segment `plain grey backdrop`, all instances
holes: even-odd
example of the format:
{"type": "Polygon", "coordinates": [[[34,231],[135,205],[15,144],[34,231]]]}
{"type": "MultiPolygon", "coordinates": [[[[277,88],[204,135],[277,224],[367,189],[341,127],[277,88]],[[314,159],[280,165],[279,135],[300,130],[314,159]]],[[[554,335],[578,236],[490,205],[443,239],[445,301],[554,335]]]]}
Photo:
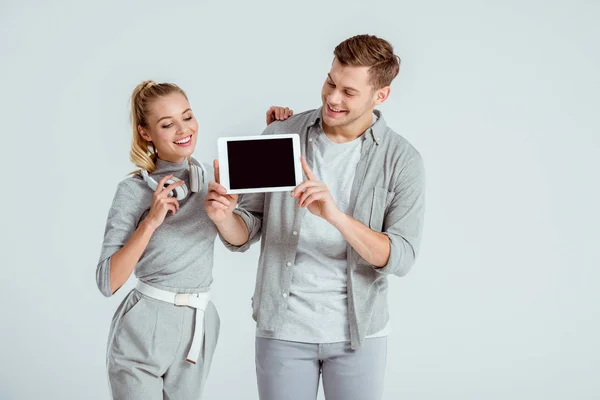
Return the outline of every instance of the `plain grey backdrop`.
{"type": "MultiPolygon", "coordinates": [[[[408,277],[389,279],[393,333],[390,338],[384,399],[531,400],[600,399],[600,270],[599,235],[600,65],[600,5],[599,1],[376,1],[188,1],[168,2],[82,1],[0,1],[0,100],[2,184],[0,323],[0,399],[107,399],[105,350],[110,317],[134,280],[111,299],[101,297],[94,279],[106,217],[117,184],[134,166],[127,160],[131,136],[128,120],[129,97],[136,84],[145,79],[176,82],[186,90],[201,127],[195,157],[210,162],[215,156],[218,136],[260,134],[266,109],[273,104],[286,105],[298,112],[320,106],[320,88],[330,67],[334,45],[355,34],[370,33],[389,39],[403,60],[401,73],[392,86],[392,96],[381,108],[388,123],[418,148],[426,163],[428,199],[421,256],[408,277]]],[[[221,336],[205,394],[206,399],[257,399],[254,366],[254,330],[250,306],[259,246],[244,254],[231,254],[217,243],[213,297],[222,318],[221,336]]]]}

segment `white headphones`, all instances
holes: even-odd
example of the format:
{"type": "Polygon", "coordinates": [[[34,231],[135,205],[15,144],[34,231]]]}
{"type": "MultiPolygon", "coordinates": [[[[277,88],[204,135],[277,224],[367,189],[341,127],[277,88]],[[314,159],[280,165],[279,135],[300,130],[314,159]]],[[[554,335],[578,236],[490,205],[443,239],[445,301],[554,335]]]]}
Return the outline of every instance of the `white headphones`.
{"type": "MultiPolygon", "coordinates": [[[[201,162],[199,166],[190,162],[189,176],[190,180],[190,186],[191,192],[199,192],[205,181],[207,174],[205,169],[201,162]]],[[[175,196],[177,200],[183,200],[188,196],[189,192],[185,184],[177,187],[167,195],[170,197],[175,196]]],[[[144,180],[152,190],[156,191],[158,186],[158,182],[150,176],[146,170],[141,170],[141,175],[144,180]]],[[[166,181],[165,186],[181,180],[178,177],[174,177],[166,181]]]]}

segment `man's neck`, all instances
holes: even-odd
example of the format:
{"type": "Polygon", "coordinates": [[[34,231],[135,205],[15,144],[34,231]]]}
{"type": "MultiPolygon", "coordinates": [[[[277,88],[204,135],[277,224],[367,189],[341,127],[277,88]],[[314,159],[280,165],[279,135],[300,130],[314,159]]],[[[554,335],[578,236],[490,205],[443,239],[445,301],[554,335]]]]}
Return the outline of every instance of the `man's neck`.
{"type": "Polygon", "coordinates": [[[322,124],[324,132],[331,141],[338,143],[345,143],[354,140],[362,135],[373,123],[373,109],[369,112],[365,113],[365,115],[349,124],[345,125],[330,127],[323,122],[322,124]]]}

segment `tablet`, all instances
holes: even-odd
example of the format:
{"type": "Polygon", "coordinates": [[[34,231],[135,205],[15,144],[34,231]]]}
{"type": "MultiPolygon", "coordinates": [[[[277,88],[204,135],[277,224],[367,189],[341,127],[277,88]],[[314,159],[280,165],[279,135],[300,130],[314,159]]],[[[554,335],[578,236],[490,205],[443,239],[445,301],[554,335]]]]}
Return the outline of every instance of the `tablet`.
{"type": "Polygon", "coordinates": [[[300,143],[298,134],[280,134],[276,135],[225,137],[218,139],[218,152],[220,175],[220,184],[231,194],[290,191],[302,182],[302,175],[300,143]]]}

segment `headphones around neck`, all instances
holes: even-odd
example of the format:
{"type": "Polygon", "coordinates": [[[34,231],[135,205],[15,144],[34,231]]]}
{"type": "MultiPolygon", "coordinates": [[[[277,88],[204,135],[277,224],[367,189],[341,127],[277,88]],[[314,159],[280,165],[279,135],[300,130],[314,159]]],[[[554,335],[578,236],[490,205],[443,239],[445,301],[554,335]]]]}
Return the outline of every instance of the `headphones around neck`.
{"type": "MultiPolygon", "coordinates": [[[[199,192],[206,179],[207,173],[201,162],[199,166],[190,162],[189,176],[191,192],[199,192]]],[[[183,200],[188,196],[189,192],[187,186],[184,184],[175,188],[168,196],[170,197],[175,196],[178,201],[183,200]]],[[[157,191],[158,183],[156,180],[149,176],[148,171],[142,169],[140,172],[143,179],[153,191],[157,191]]],[[[173,177],[165,182],[165,187],[180,180],[179,178],[173,177]]]]}

